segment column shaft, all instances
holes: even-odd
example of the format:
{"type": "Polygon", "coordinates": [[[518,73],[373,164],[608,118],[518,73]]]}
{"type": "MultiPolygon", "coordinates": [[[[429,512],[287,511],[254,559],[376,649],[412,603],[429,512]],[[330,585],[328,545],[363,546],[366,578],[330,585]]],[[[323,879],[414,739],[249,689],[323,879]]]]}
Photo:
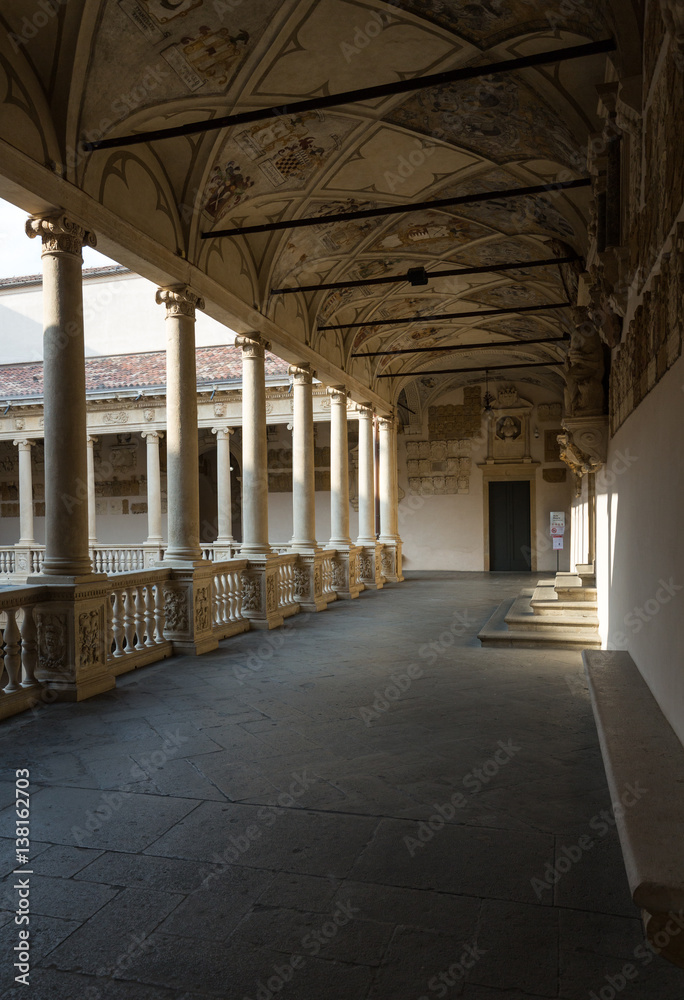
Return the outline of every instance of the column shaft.
{"type": "Polygon", "coordinates": [[[264,352],[267,346],[257,335],[236,337],[236,344],[242,348],[243,369],[242,486],[242,508],[243,540],[240,553],[247,556],[271,552],[268,537],[268,478],[265,379],[264,352]]]}
{"type": "Polygon", "coordinates": [[[94,464],[94,444],[97,439],[89,435],[87,438],[87,470],[88,502],[88,527],[89,545],[93,548],[97,543],[96,516],[95,483],[94,464]]]}
{"type": "Polygon", "coordinates": [[[20,520],[20,535],[19,544],[26,545],[34,544],[33,494],[31,448],[35,442],[31,440],[15,440],[14,444],[18,447],[19,461],[19,498],[20,520]]]}
{"type": "Polygon", "coordinates": [[[161,481],[159,450],[161,436],[160,432],[154,431],[152,432],[143,432],[146,442],[147,472],[147,513],[148,533],[147,542],[159,545],[162,541],[161,481]]]}
{"type": "Polygon", "coordinates": [[[167,471],[168,493],[168,546],[164,561],[194,561],[202,558],[199,540],[199,490],[197,399],[195,345],[195,307],[204,308],[204,302],[184,285],[157,290],[157,302],[166,305],[167,351],[167,471]]]}
{"type": "Polygon", "coordinates": [[[373,422],[373,411],[367,408],[362,408],[358,410],[359,422],[359,438],[358,461],[359,530],[357,545],[374,545],[376,540],[375,529],[375,480],[374,457],[373,422]]]}
{"type": "Polygon", "coordinates": [[[217,438],[217,494],[218,516],[218,534],[216,542],[222,544],[230,544],[234,542],[232,531],[232,515],[230,438],[233,432],[233,428],[212,428],[217,438]]]}
{"type": "Polygon", "coordinates": [[[394,419],[381,419],[379,423],[380,433],[379,479],[380,503],[380,530],[379,541],[384,542],[395,541],[398,536],[398,494],[397,489],[398,483],[396,465],[396,431],[394,419]]]}
{"type": "Polygon", "coordinates": [[[293,534],[290,548],[301,551],[311,551],[317,548],[315,529],[315,459],[313,409],[312,373],[306,365],[290,368],[290,373],[293,377],[293,432],[292,436],[293,506],[293,534]]]}
{"type": "Polygon", "coordinates": [[[46,547],[43,575],[74,577],[91,573],[88,539],[86,413],[81,251],[84,242],[95,245],[94,237],[64,216],[32,218],[27,221],[26,230],[29,237],[42,237],[44,337],[44,384],[46,547]]]}
{"type": "Polygon", "coordinates": [[[348,457],[347,394],[343,388],[329,389],[331,396],[331,424],[330,465],[331,487],[331,529],[330,548],[348,548],[352,545],[349,533],[349,480],[348,457]]]}

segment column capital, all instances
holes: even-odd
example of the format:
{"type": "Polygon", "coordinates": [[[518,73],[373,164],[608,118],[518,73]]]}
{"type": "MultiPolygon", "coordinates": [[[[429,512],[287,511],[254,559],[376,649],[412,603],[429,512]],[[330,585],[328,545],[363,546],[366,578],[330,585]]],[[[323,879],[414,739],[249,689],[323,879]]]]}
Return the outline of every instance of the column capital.
{"type": "Polygon", "coordinates": [[[99,439],[100,438],[96,435],[89,435],[91,434],[87,435],[87,444],[96,443],[99,439]]]}
{"type": "Polygon", "coordinates": [[[27,236],[32,239],[40,236],[42,240],[42,255],[51,254],[70,254],[80,258],[84,244],[95,248],[97,242],[95,235],[79,224],[70,220],[63,212],[54,215],[30,217],[26,220],[25,229],[27,236]]]}
{"type": "Polygon", "coordinates": [[[141,437],[145,439],[149,438],[161,440],[164,435],[164,431],[154,430],[141,430],[140,433],[141,437]]]}
{"type": "Polygon", "coordinates": [[[331,402],[341,403],[344,401],[345,405],[350,394],[346,387],[342,385],[336,386],[328,386],[326,389],[327,394],[331,396],[331,402]]]}
{"type": "Polygon", "coordinates": [[[23,438],[21,439],[14,439],[12,443],[21,450],[30,450],[31,446],[35,445],[36,441],[33,439],[23,438]]]}
{"type": "Polygon", "coordinates": [[[288,373],[297,384],[312,384],[312,381],[316,374],[311,368],[311,364],[307,362],[289,366],[288,373]]]}
{"type": "Polygon", "coordinates": [[[393,416],[382,416],[378,415],[378,423],[383,427],[390,428],[394,428],[396,425],[396,418],[393,416]]]}
{"type": "Polygon", "coordinates": [[[195,293],[185,284],[157,288],[155,297],[157,304],[164,304],[166,308],[166,318],[184,316],[194,319],[197,308],[204,311],[205,305],[205,300],[195,293]]]}
{"type": "Polygon", "coordinates": [[[355,404],[355,411],[359,417],[369,418],[371,419],[375,416],[373,406],[369,401],[355,404]]]}
{"type": "Polygon", "coordinates": [[[214,427],[211,429],[213,434],[216,434],[218,439],[225,439],[230,440],[230,436],[235,432],[235,428],[231,427],[214,427]]]}
{"type": "Polygon", "coordinates": [[[265,351],[270,349],[270,343],[264,340],[257,332],[254,333],[237,335],[235,339],[235,345],[241,348],[243,352],[243,357],[258,357],[263,358],[265,351]]]}

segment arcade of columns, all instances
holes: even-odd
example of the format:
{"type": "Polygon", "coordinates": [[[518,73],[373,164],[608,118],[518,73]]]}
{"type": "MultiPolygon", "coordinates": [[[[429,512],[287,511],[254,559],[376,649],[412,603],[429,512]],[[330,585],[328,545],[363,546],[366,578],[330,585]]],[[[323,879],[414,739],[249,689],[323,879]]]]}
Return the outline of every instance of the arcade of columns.
{"type": "MultiPolygon", "coordinates": [[[[50,624],[60,615],[74,674],[67,694],[79,700],[112,686],[104,671],[108,576],[93,572],[90,551],[95,539],[95,504],[93,438],[87,434],[81,263],[82,245],[96,245],[92,235],[62,215],[28,219],[27,235],[42,239],[44,332],[45,554],[40,573],[28,577],[27,584],[49,586],[49,603],[36,609],[40,661],[50,661],[50,624]],[[99,647],[85,655],[78,645],[85,616],[100,621],[99,647]]],[[[179,651],[204,652],[217,646],[205,613],[213,577],[213,564],[201,557],[198,464],[198,417],[195,356],[195,311],[205,303],[186,286],[159,287],[155,300],[165,308],[167,343],[166,437],[167,441],[168,542],[161,565],[173,571],[164,591],[166,635],[179,651]]],[[[369,405],[356,407],[359,424],[359,534],[355,543],[350,539],[348,460],[348,394],[343,386],[329,387],[331,432],[331,536],[327,550],[335,549],[334,588],[338,597],[356,598],[364,587],[380,588],[386,580],[401,581],[401,542],[398,532],[397,430],[394,418],[379,418],[380,455],[379,460],[380,535],[375,537],[374,415],[369,405]]],[[[271,628],[283,623],[277,600],[277,559],[269,545],[266,392],[264,354],[269,345],[257,333],[236,338],[243,357],[242,404],[242,505],[243,537],[239,557],[250,561],[243,577],[243,612],[252,627],[271,628]]],[[[293,380],[293,534],[290,549],[299,555],[295,571],[296,599],[303,610],[319,611],[328,605],[322,594],[323,549],[315,539],[313,371],[303,364],[289,369],[293,380]]],[[[216,427],[218,473],[218,535],[214,559],[228,559],[234,546],[230,516],[230,427],[216,427]]],[[[148,549],[160,549],[162,534],[159,430],[146,431],[148,498],[148,549]]],[[[14,440],[19,452],[20,549],[33,543],[31,438],[14,440]]]]}

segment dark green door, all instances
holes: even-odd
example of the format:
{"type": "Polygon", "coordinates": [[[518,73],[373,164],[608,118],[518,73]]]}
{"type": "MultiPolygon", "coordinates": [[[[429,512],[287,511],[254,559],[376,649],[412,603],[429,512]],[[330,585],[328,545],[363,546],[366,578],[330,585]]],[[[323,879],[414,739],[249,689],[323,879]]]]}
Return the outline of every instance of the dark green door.
{"type": "Polygon", "coordinates": [[[502,571],[525,572],[531,569],[530,550],[530,481],[512,481],[510,482],[490,482],[489,488],[490,564],[490,571],[502,571]]]}

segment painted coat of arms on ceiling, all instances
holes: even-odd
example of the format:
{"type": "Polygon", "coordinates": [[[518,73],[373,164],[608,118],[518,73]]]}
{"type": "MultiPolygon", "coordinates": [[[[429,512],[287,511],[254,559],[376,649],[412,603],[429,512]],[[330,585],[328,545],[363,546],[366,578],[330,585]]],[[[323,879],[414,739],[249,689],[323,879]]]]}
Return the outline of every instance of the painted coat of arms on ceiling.
{"type": "MultiPolygon", "coordinates": [[[[269,193],[276,189],[301,190],[341,144],[345,134],[353,128],[353,124],[319,112],[307,112],[302,114],[255,125],[231,134],[227,140],[211,174],[213,182],[221,173],[239,174],[241,189],[239,201],[244,203],[247,190],[251,187],[250,198],[269,193]],[[252,161],[248,167],[245,161],[252,161]]],[[[216,220],[237,203],[233,196],[217,201],[214,191],[209,191],[204,201],[204,210],[216,220]]]]}

